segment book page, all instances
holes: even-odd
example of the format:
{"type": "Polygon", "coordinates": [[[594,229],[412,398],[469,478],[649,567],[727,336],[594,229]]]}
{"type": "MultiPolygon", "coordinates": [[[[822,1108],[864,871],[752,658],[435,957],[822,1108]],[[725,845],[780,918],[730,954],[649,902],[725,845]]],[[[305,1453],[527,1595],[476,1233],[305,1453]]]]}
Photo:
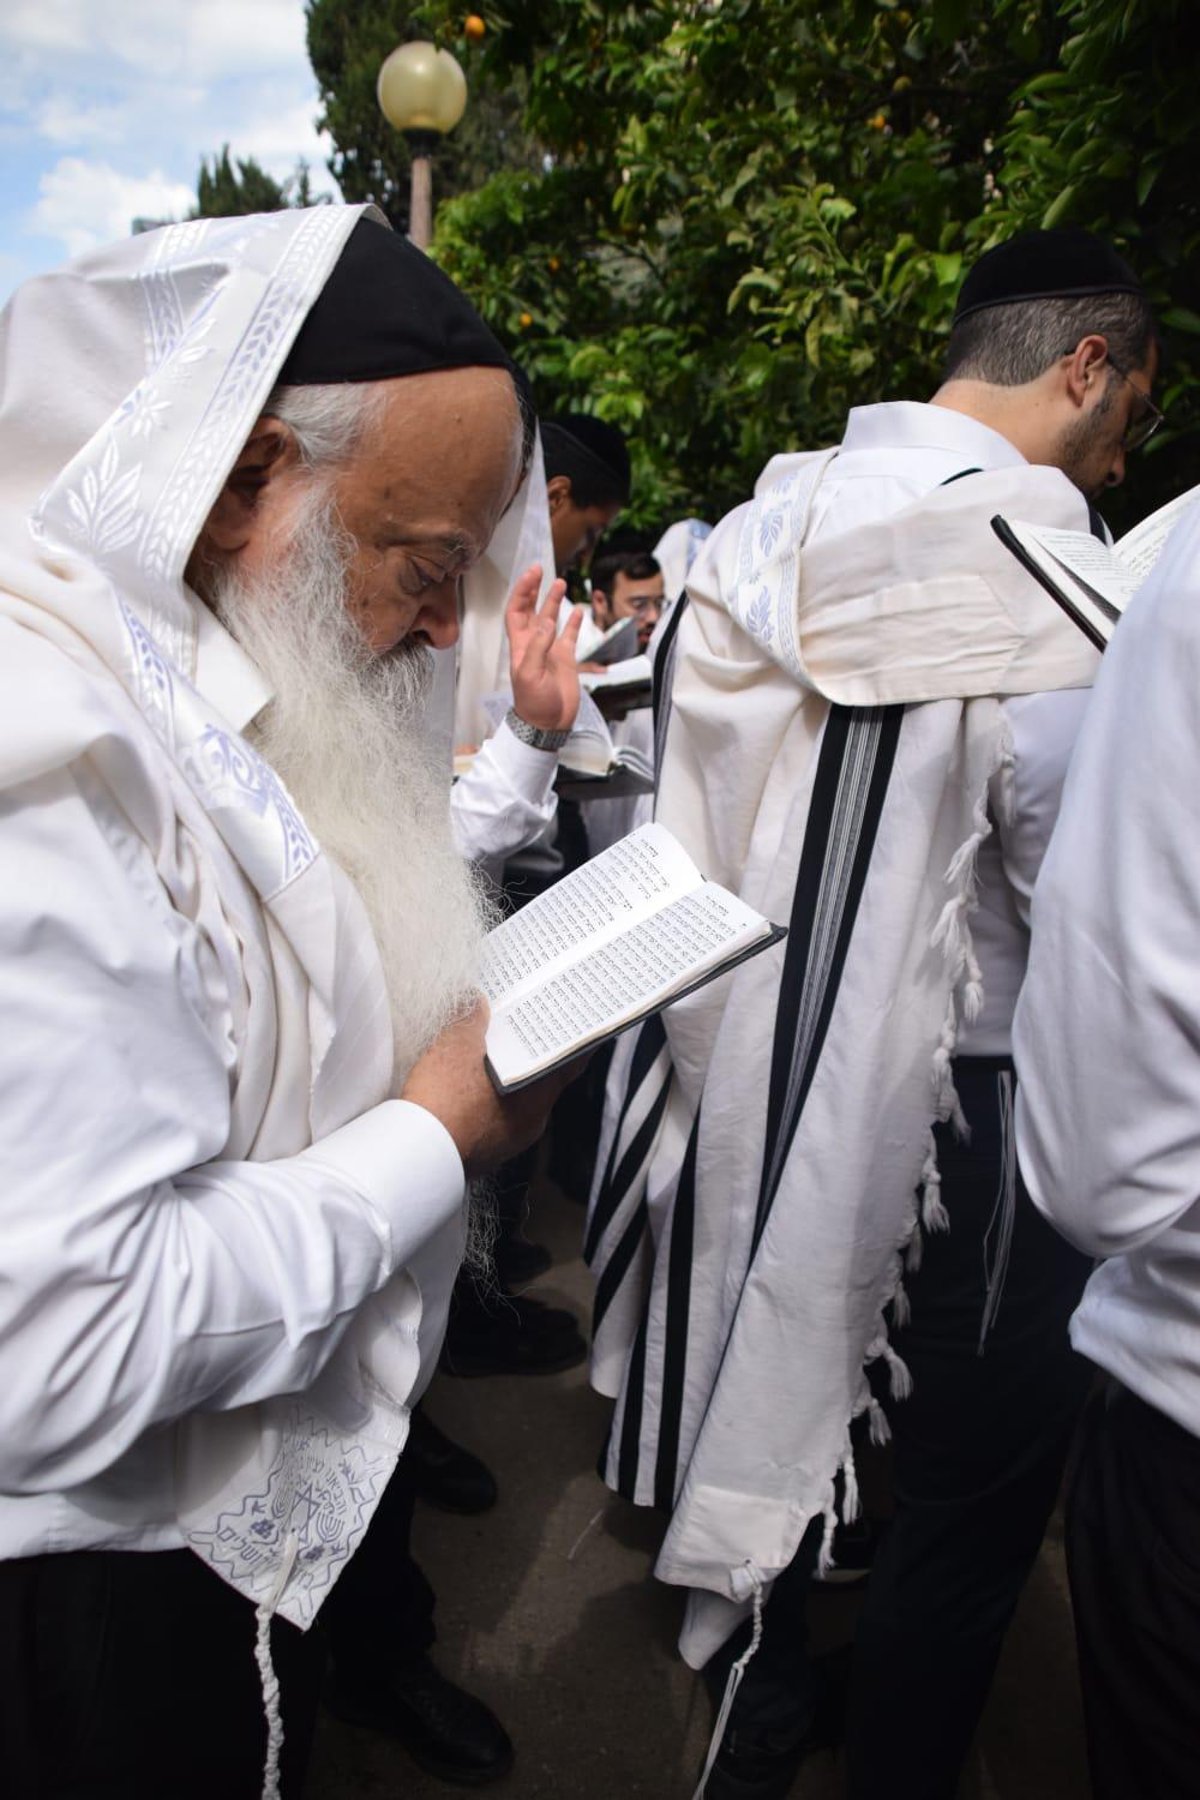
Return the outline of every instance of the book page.
{"type": "Polygon", "coordinates": [[[487,1054],[501,1082],[509,1083],[638,1017],[764,935],[770,928],[761,916],[731,894],[712,884],[705,884],[635,924],[522,997],[513,1000],[493,1017],[487,1032],[487,1054]]]}
{"type": "Polygon", "coordinates": [[[579,709],[568,738],[559,754],[560,766],[578,773],[602,776],[613,766],[615,759],[615,745],[607,723],[588,693],[581,689],[579,709]]]}
{"type": "Polygon", "coordinates": [[[1025,534],[1077,578],[1122,610],[1140,582],[1107,545],[1089,534],[1052,528],[1024,526],[1025,534]]]}
{"type": "Polygon", "coordinates": [[[1120,561],[1136,579],[1138,587],[1144,581],[1157,561],[1166,540],[1182,516],[1192,505],[1200,503],[1200,489],[1193,488],[1173,500],[1142,521],[1117,542],[1116,553],[1120,561]]]}
{"type": "Polygon", "coordinates": [[[494,1013],[535,986],[542,984],[562,965],[597,947],[668,902],[701,884],[701,874],[671,834],[661,825],[649,824],[621,840],[558,883],[489,933],[484,942],[481,984],[494,1013]]]}
{"type": "Polygon", "coordinates": [[[625,658],[600,673],[583,673],[580,678],[581,686],[592,692],[610,687],[649,685],[653,680],[653,668],[649,655],[639,654],[625,658]]]}

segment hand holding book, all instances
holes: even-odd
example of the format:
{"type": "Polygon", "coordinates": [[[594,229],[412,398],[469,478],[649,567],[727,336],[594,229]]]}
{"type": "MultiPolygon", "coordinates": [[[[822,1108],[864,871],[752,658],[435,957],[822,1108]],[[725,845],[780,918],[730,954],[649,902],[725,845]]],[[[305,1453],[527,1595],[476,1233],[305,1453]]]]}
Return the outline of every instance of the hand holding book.
{"type": "Polygon", "coordinates": [[[487,1033],[487,1068],[502,1091],[519,1087],[633,1025],[778,941],[785,934],[729,892],[704,880],[684,850],[662,825],[651,824],[623,839],[497,927],[485,941],[483,986],[493,1012],[487,1033]]]}

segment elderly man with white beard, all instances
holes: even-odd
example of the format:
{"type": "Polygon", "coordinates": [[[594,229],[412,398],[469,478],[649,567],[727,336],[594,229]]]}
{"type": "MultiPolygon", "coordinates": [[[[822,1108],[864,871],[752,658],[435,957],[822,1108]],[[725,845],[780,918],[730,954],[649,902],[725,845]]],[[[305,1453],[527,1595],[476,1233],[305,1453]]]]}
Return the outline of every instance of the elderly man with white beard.
{"type": "MultiPolygon", "coordinates": [[[[450,838],[447,771],[423,744],[427,650],[455,641],[458,578],[482,552],[520,482],[524,431],[506,357],[452,283],[359,208],[322,210],[185,224],[121,244],[20,289],[0,321],[0,937],[4,1251],[0,1287],[0,1763],[6,1795],[223,1797],[299,1791],[320,1663],[309,1626],[362,1539],[403,1447],[409,1410],[433,1366],[464,1238],[465,1181],[531,1140],[552,1094],[500,1102],[485,1074],[476,969],[484,909],[450,838]]],[[[553,702],[553,601],[528,641],[553,702]]]]}

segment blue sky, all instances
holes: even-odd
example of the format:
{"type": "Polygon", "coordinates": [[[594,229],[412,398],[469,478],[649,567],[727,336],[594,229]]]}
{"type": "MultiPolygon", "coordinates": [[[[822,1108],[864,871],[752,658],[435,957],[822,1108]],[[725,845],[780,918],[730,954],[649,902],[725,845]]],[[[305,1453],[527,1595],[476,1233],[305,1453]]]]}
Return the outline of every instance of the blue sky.
{"type": "Polygon", "coordinates": [[[200,159],[229,143],[233,156],[253,156],[278,179],[291,174],[299,157],[309,160],[316,193],[335,191],[324,165],[328,148],[314,128],[319,104],[304,46],[304,0],[0,0],[0,304],[21,280],[128,232],[134,216],[182,217],[193,202],[200,159]]]}

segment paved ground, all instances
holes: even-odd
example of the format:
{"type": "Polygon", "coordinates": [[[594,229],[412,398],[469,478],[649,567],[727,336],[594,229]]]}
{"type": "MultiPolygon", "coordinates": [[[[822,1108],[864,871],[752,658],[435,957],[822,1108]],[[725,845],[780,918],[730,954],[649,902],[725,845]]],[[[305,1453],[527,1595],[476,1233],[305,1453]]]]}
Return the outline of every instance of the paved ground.
{"type": "MultiPolygon", "coordinates": [[[[689,1800],[707,1739],[709,1716],[697,1682],[674,1653],[679,1597],[648,1579],[659,1528],[653,1516],[612,1498],[593,1473],[608,1413],[579,1370],[556,1377],[456,1381],[440,1376],[430,1396],[430,1412],[447,1431],[485,1457],[501,1483],[501,1501],[494,1512],[476,1520],[419,1511],[415,1539],[417,1554],[439,1594],[440,1668],[491,1703],[517,1743],[517,1766],[492,1792],[501,1800],[689,1800]]],[[[960,1800],[1087,1800],[1074,1655],[1060,1544],[1053,1535],[1042,1554],[1011,1635],[960,1800]]],[[[447,1800],[456,1791],[419,1773],[397,1745],[326,1720],[319,1735],[309,1800],[447,1800]]],[[[536,1204],[532,1233],[555,1249],[556,1267],[535,1289],[547,1299],[587,1306],[588,1278],[577,1256],[582,1210],[545,1187],[536,1204]]],[[[827,1646],[850,1637],[856,1601],[845,1590],[813,1598],[813,1639],[827,1646]]],[[[842,1800],[841,1773],[832,1758],[821,1757],[803,1770],[793,1800],[842,1800]]]]}

